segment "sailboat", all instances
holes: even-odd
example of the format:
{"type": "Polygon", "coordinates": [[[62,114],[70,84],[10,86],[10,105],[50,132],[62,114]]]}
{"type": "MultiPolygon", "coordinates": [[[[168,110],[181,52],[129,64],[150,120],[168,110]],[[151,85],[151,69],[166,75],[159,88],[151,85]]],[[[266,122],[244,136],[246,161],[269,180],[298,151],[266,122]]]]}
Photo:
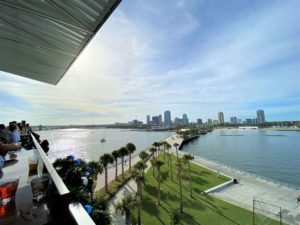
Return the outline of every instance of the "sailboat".
{"type": "Polygon", "coordinates": [[[100,141],[101,143],[102,141],[102,143],[106,141],[105,136],[105,129],[104,132],[104,136],[100,141]]]}

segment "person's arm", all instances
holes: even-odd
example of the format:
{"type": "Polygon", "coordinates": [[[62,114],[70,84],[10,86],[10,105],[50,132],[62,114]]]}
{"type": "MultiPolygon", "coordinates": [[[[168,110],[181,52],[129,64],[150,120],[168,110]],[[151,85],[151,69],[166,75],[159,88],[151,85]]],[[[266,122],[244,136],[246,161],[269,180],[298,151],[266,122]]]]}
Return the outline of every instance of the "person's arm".
{"type": "Polygon", "coordinates": [[[0,144],[0,153],[2,153],[2,154],[7,152],[10,151],[16,151],[20,149],[21,145],[22,144],[16,143],[18,144],[0,144]]]}

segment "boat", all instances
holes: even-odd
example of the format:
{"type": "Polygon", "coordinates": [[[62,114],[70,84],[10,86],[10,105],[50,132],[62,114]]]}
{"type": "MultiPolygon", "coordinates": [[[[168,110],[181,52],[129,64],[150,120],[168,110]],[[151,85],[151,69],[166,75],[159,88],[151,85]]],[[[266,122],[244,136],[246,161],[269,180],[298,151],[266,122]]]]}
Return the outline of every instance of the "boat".
{"type": "Polygon", "coordinates": [[[107,139],[103,138],[99,141],[101,142],[105,142],[106,140],[107,139]]]}

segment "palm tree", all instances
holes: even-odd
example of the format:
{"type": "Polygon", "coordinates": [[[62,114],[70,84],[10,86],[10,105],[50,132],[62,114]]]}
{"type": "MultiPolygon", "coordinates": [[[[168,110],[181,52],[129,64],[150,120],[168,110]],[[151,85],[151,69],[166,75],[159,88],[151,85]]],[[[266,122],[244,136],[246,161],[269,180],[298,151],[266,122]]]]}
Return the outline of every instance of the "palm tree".
{"type": "Polygon", "coordinates": [[[190,154],[184,154],[183,158],[184,162],[188,164],[189,180],[190,197],[191,199],[192,197],[192,186],[191,173],[190,164],[190,160],[192,160],[195,158],[190,154]]]}
{"type": "Polygon", "coordinates": [[[139,154],[139,156],[143,162],[147,162],[146,161],[149,155],[146,151],[141,151],[139,154]]]}
{"type": "MultiPolygon", "coordinates": [[[[133,173],[132,175],[137,185],[137,198],[138,212],[137,219],[138,225],[141,225],[141,210],[142,192],[143,184],[145,184],[145,179],[144,175],[142,171],[138,169],[136,169],[133,173]]],[[[135,169],[137,165],[136,163],[135,167],[135,169]]],[[[143,163],[142,160],[141,163],[143,163]]]]}
{"type": "Polygon", "coordinates": [[[160,160],[156,160],[154,164],[154,165],[157,169],[157,178],[156,176],[157,183],[158,199],[157,204],[160,205],[160,185],[162,178],[161,180],[160,168],[164,163],[164,162],[160,160]]]}
{"type": "Polygon", "coordinates": [[[135,145],[132,143],[128,143],[126,146],[126,148],[129,154],[129,170],[131,173],[131,155],[136,149],[135,145]]]}
{"type": "Polygon", "coordinates": [[[124,214],[125,216],[125,223],[126,225],[130,225],[131,223],[131,212],[133,208],[134,210],[136,203],[136,199],[131,195],[126,195],[121,201],[117,203],[115,208],[117,213],[119,210],[123,216],[124,214]]]}
{"type": "Polygon", "coordinates": [[[156,158],[155,157],[155,152],[157,152],[157,149],[152,147],[152,148],[149,149],[149,151],[150,151],[152,155],[152,159],[156,158]]]}
{"type": "Polygon", "coordinates": [[[150,160],[151,164],[153,173],[153,177],[155,177],[155,171],[154,168],[155,170],[154,166],[157,159],[153,158],[150,160]]]}
{"type": "Polygon", "coordinates": [[[134,168],[138,170],[144,174],[144,170],[147,168],[147,164],[143,161],[141,160],[137,162],[134,166],[134,168]]]}
{"type": "Polygon", "coordinates": [[[128,153],[127,149],[125,147],[121,147],[119,150],[120,155],[122,164],[122,174],[124,180],[124,158],[128,153]]]}
{"type": "MultiPolygon", "coordinates": [[[[165,148],[168,152],[169,153],[170,148],[171,150],[171,145],[167,142],[166,141],[164,146],[165,148]]],[[[170,165],[170,160],[168,163],[169,167],[170,165]]]]}
{"type": "Polygon", "coordinates": [[[115,180],[117,180],[118,174],[118,158],[120,157],[120,153],[119,150],[113,150],[115,151],[111,151],[113,152],[111,153],[114,158],[115,164],[115,180]]]}
{"type": "Polygon", "coordinates": [[[181,213],[183,213],[183,207],[182,192],[182,187],[181,178],[182,166],[181,159],[178,158],[177,160],[177,164],[176,165],[178,170],[178,174],[177,177],[178,175],[179,184],[180,200],[180,206],[179,208],[181,213]]]}
{"type": "Polygon", "coordinates": [[[96,224],[103,225],[111,224],[111,217],[109,209],[109,204],[108,200],[103,196],[105,195],[99,195],[94,199],[93,206],[94,209],[92,214],[92,218],[96,224]]]}
{"type": "Polygon", "coordinates": [[[177,158],[179,158],[178,153],[178,148],[179,144],[178,143],[174,143],[173,146],[175,147],[176,151],[177,158]]]}
{"type": "Polygon", "coordinates": [[[107,177],[108,179],[107,174],[108,176],[107,172],[108,173],[107,169],[107,165],[113,163],[114,161],[114,159],[112,155],[108,153],[103,154],[100,158],[100,162],[103,166],[105,170],[105,190],[107,193],[108,189],[108,182],[107,177]]]}
{"type": "Polygon", "coordinates": [[[168,158],[169,158],[169,162],[168,160],[170,167],[171,175],[171,179],[173,182],[173,168],[172,161],[173,153],[166,153],[168,158]]]}
{"type": "Polygon", "coordinates": [[[97,179],[98,174],[101,174],[103,171],[103,167],[100,162],[95,161],[91,161],[87,163],[87,167],[90,167],[93,171],[92,176],[93,180],[97,179]]]}
{"type": "Polygon", "coordinates": [[[152,145],[156,148],[157,152],[156,151],[157,155],[157,159],[159,154],[160,149],[161,148],[159,148],[161,144],[158,142],[154,142],[152,145]]]}
{"type": "Polygon", "coordinates": [[[165,156],[166,150],[165,152],[166,148],[166,143],[168,142],[164,141],[163,141],[159,143],[161,144],[159,145],[163,146],[163,151],[164,155],[163,153],[164,161],[165,163],[165,156]]]}

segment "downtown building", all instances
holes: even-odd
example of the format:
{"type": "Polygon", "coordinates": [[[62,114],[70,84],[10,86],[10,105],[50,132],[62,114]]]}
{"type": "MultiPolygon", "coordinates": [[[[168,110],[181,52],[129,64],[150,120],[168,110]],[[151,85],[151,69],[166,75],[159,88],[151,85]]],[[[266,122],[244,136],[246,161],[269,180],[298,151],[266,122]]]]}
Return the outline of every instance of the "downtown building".
{"type": "Polygon", "coordinates": [[[264,110],[259,109],[258,111],[257,109],[257,124],[261,124],[265,123],[265,119],[264,110]]]}
{"type": "Polygon", "coordinates": [[[171,120],[172,122],[171,117],[171,111],[168,110],[164,112],[164,125],[169,126],[171,126],[171,120]]]}
{"type": "Polygon", "coordinates": [[[218,124],[220,125],[224,125],[224,116],[223,112],[219,112],[218,115],[218,124]]]}

